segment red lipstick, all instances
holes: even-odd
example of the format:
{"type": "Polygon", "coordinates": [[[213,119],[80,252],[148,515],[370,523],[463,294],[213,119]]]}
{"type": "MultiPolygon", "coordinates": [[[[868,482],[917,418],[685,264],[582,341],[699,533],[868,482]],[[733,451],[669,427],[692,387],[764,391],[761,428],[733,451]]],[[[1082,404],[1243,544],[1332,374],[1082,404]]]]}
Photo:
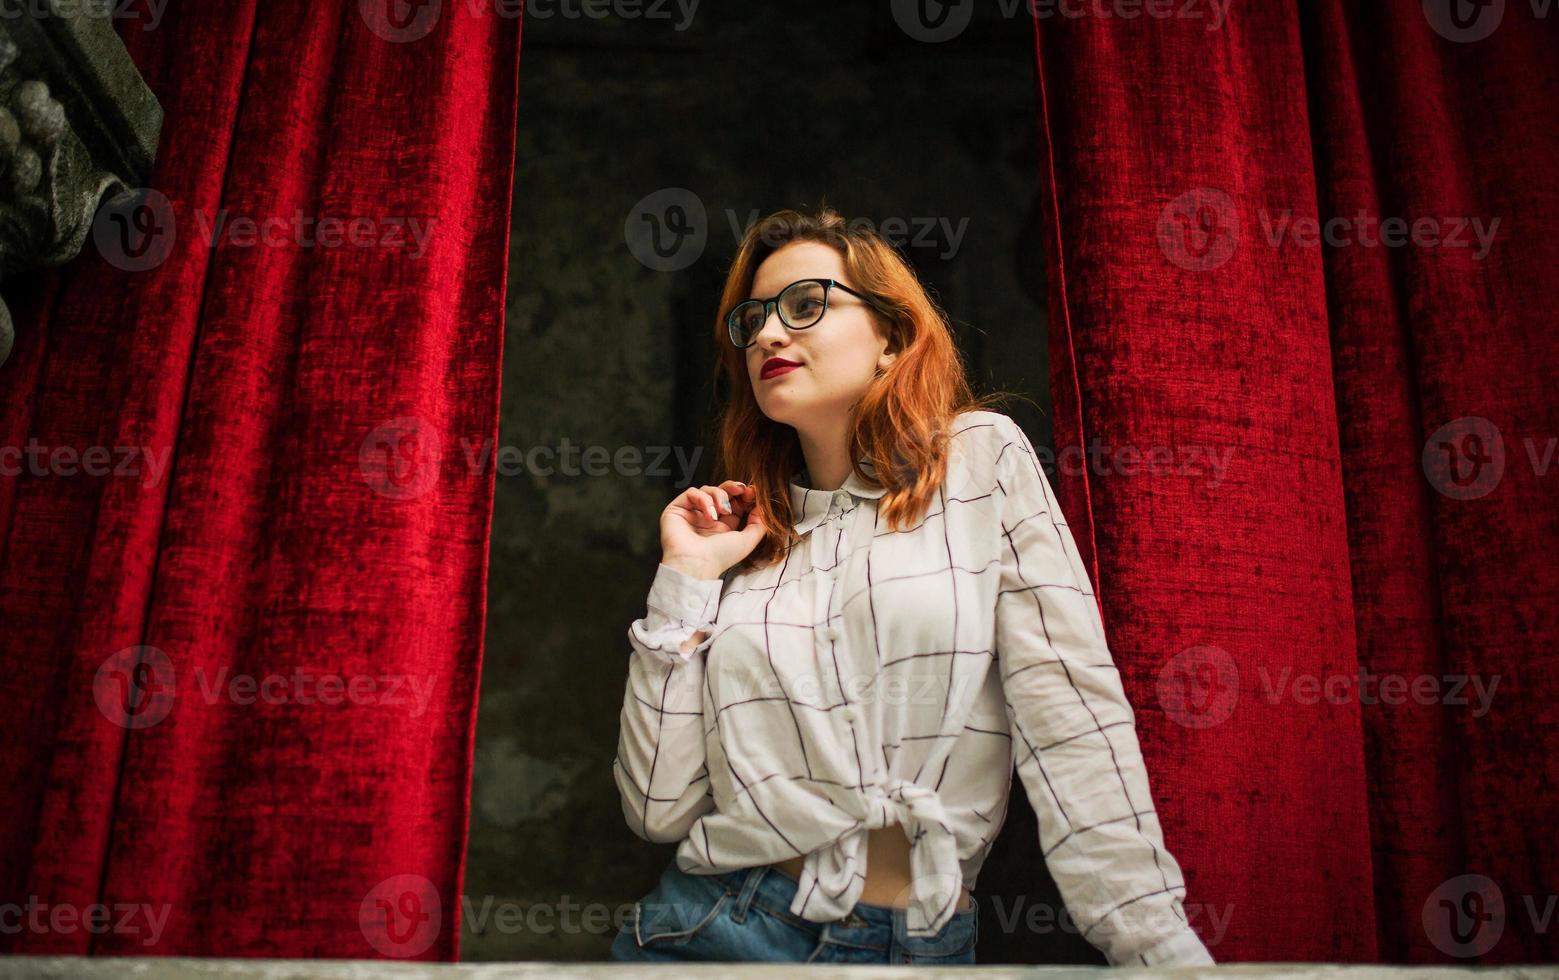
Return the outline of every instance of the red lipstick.
{"type": "Polygon", "coordinates": [[[763,363],[760,375],[760,379],[767,379],[784,374],[800,366],[799,363],[780,357],[772,357],[763,363]]]}

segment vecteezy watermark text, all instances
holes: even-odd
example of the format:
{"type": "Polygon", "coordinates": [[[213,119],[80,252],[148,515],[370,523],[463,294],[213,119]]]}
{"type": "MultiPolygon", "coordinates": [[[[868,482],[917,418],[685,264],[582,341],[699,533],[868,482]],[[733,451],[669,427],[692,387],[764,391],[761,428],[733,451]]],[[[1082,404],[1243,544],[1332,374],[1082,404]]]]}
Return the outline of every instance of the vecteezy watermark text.
{"type": "Polygon", "coordinates": [[[159,485],[167,470],[173,452],[171,445],[160,450],[153,447],[117,446],[112,447],[97,445],[80,448],[69,445],[45,445],[33,437],[23,446],[0,446],[0,476],[48,476],[137,477],[146,488],[159,485]]]}
{"type": "MultiPolygon", "coordinates": [[[[1399,248],[1440,249],[1481,262],[1494,248],[1501,220],[1498,216],[1448,215],[1382,216],[1362,208],[1353,214],[1298,215],[1291,209],[1256,209],[1256,220],[1265,243],[1274,250],[1289,246],[1303,248],[1399,248]]],[[[1199,272],[1218,269],[1229,261],[1239,248],[1246,222],[1240,206],[1230,194],[1216,188],[1200,187],[1189,190],[1165,204],[1158,216],[1157,235],[1162,253],[1179,268],[1199,272]]]]}
{"type": "Polygon", "coordinates": [[[1479,719],[1488,713],[1501,675],[1495,674],[1487,678],[1477,674],[1422,674],[1410,676],[1392,673],[1373,673],[1361,664],[1356,675],[1335,673],[1323,676],[1311,673],[1294,674],[1291,666],[1285,666],[1273,677],[1264,663],[1258,669],[1264,697],[1270,703],[1280,703],[1286,696],[1298,704],[1316,704],[1322,701],[1338,705],[1354,699],[1365,705],[1381,704],[1396,705],[1409,701],[1421,705],[1469,706],[1468,692],[1475,693],[1477,701],[1471,716],[1479,719]]]}
{"type": "Polygon", "coordinates": [[[141,945],[152,946],[158,941],[171,910],[169,902],[156,907],[150,903],[119,902],[115,903],[94,903],[82,906],[71,903],[51,903],[39,900],[38,895],[30,895],[25,903],[15,902],[0,903],[0,934],[15,935],[24,932],[40,935],[69,935],[81,930],[94,934],[112,934],[120,936],[141,936],[141,945]]]}
{"type": "Polygon", "coordinates": [[[1305,215],[1296,218],[1291,209],[1283,209],[1273,214],[1259,208],[1258,215],[1267,242],[1276,249],[1286,240],[1303,247],[1313,248],[1322,243],[1335,248],[1357,245],[1361,247],[1403,247],[1409,244],[1421,248],[1469,248],[1476,240],[1476,249],[1470,253],[1474,260],[1483,260],[1491,249],[1501,221],[1497,216],[1486,221],[1480,216],[1422,216],[1409,220],[1403,217],[1379,217],[1361,209],[1354,215],[1329,217],[1323,220],[1305,215]]]}
{"type": "MultiPolygon", "coordinates": [[[[994,0],[1001,19],[1011,20],[1024,13],[1040,21],[1056,18],[1129,21],[1141,18],[1164,21],[1201,22],[1209,32],[1221,29],[1227,21],[1231,0],[994,0]]],[[[895,24],[911,39],[926,43],[939,43],[953,40],[962,35],[972,22],[977,0],[891,0],[890,8],[895,24]]]]}
{"type": "Polygon", "coordinates": [[[1208,486],[1217,487],[1224,480],[1235,446],[1218,447],[1197,445],[1113,446],[1094,436],[1088,440],[1086,452],[1088,459],[1084,464],[1084,446],[1067,445],[1058,453],[1046,446],[1035,446],[1035,456],[1048,475],[1053,475],[1057,469],[1067,475],[1079,475],[1085,467],[1092,474],[1102,476],[1114,475],[1129,476],[1140,474],[1157,477],[1175,475],[1196,477],[1208,474],[1208,486]]]}
{"type": "Polygon", "coordinates": [[[358,248],[406,249],[411,258],[420,258],[423,253],[437,219],[434,215],[425,220],[416,216],[399,215],[313,216],[297,208],[289,215],[275,215],[256,218],[246,215],[232,215],[225,207],[212,214],[197,208],[194,213],[203,237],[213,248],[222,241],[239,248],[295,246],[333,249],[347,246],[358,248]]]}
{"type": "MultiPolygon", "coordinates": [[[[612,447],[575,443],[563,436],[558,445],[495,446],[493,438],[460,438],[460,452],[467,474],[481,474],[491,465],[499,476],[509,477],[525,474],[541,477],[671,476],[673,460],[679,473],[675,487],[690,486],[703,448],[666,445],[612,447]]],[[[436,487],[445,464],[443,445],[436,429],[419,417],[409,416],[386,421],[368,433],[359,447],[358,460],[362,478],[377,494],[394,499],[411,500],[422,496],[436,487]]]]}
{"type": "MultiPolygon", "coordinates": [[[[1302,705],[1357,703],[1364,706],[1413,704],[1471,707],[1474,719],[1489,713],[1501,676],[1470,674],[1407,674],[1373,671],[1361,663],[1355,671],[1297,672],[1287,664],[1273,673],[1265,663],[1257,666],[1259,700],[1273,706],[1286,702],[1302,705]]],[[[1232,716],[1243,696],[1239,667],[1231,654],[1214,644],[1189,647],[1166,661],[1159,671],[1156,684],[1159,703],[1173,720],[1187,728],[1202,729],[1218,726],[1232,716]]]]}
{"type": "Polygon", "coordinates": [[[34,20],[40,20],[51,16],[60,18],[135,21],[143,21],[141,31],[155,30],[162,22],[169,0],[8,0],[0,6],[0,20],[16,19],[24,16],[34,20]]]}
{"type": "MultiPolygon", "coordinates": [[[[221,208],[213,212],[198,207],[193,209],[194,226],[206,248],[224,245],[234,248],[379,249],[388,252],[403,252],[412,259],[422,258],[438,219],[436,215],[422,216],[389,213],[336,215],[310,213],[298,207],[290,213],[248,215],[221,208]]],[[[91,237],[102,259],[122,271],[139,272],[157,268],[171,256],[182,229],[173,201],[154,187],[124,190],[104,203],[93,217],[91,237]]]]}
{"type": "MultiPolygon", "coordinates": [[[[624,238],[630,253],[639,262],[653,271],[670,272],[688,268],[703,255],[711,232],[712,221],[704,201],[694,192],[681,186],[658,189],[635,202],[624,221],[624,238]]],[[[953,259],[959,252],[969,224],[968,217],[924,216],[892,216],[876,219],[857,217],[849,220],[848,228],[874,231],[893,246],[909,249],[932,249],[940,259],[953,259]]],[[[725,217],[733,241],[740,241],[761,216],[757,209],[750,209],[744,218],[736,209],[726,208],[725,217]]],[[[777,222],[767,228],[759,240],[772,246],[787,240],[788,229],[777,222]]]]}
{"type": "Polygon", "coordinates": [[[621,20],[670,21],[674,32],[682,32],[691,27],[701,0],[358,0],[357,6],[363,20],[375,35],[391,43],[413,43],[431,34],[439,22],[446,7],[452,11],[463,10],[466,17],[493,16],[503,19],[545,20],[554,18],[568,20],[621,20]]]}
{"type": "Polygon", "coordinates": [[[669,476],[672,472],[668,464],[674,459],[681,474],[673,485],[680,488],[690,485],[703,447],[693,447],[690,456],[681,445],[625,446],[576,445],[564,436],[557,446],[537,445],[522,447],[511,445],[498,446],[495,453],[493,440],[461,440],[464,457],[470,472],[482,472],[490,462],[499,476],[509,477],[523,474],[577,476],[669,476]]]}
{"type": "MultiPolygon", "coordinates": [[[[258,676],[223,665],[210,676],[203,664],[193,670],[196,691],[208,706],[225,701],[237,705],[263,704],[336,707],[345,704],[406,709],[414,719],[425,713],[439,684],[438,674],[420,675],[389,672],[373,673],[344,673],[296,667],[287,672],[271,670],[258,676]]],[[[170,656],[158,647],[140,645],[119,650],[101,663],[92,681],[92,696],[103,716],[127,729],[149,728],[166,718],[179,698],[179,673],[170,656]]]]}

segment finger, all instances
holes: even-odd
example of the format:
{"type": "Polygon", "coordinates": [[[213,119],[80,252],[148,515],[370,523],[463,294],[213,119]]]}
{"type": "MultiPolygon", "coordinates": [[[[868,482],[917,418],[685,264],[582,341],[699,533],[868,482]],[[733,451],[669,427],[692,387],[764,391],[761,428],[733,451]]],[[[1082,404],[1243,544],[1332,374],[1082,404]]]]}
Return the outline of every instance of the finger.
{"type": "Polygon", "coordinates": [[[736,503],[748,504],[755,498],[756,490],[749,484],[734,480],[723,482],[721,486],[727,488],[732,495],[736,503]]]}
{"type": "Polygon", "coordinates": [[[698,522],[697,518],[700,513],[705,512],[702,503],[696,498],[697,491],[693,487],[682,492],[674,502],[684,514],[689,523],[697,526],[698,522]]]}
{"type": "Polygon", "coordinates": [[[694,499],[696,503],[696,509],[710,520],[717,522],[719,518],[712,495],[702,488],[691,488],[688,492],[694,499]]]}
{"type": "Polygon", "coordinates": [[[717,510],[717,520],[720,513],[729,514],[733,512],[729,504],[729,497],[726,491],[715,485],[705,485],[702,489],[709,495],[717,510]]]}
{"type": "Polygon", "coordinates": [[[760,539],[767,533],[767,529],[757,511],[755,509],[747,518],[745,525],[740,529],[743,534],[749,534],[760,539]]]}

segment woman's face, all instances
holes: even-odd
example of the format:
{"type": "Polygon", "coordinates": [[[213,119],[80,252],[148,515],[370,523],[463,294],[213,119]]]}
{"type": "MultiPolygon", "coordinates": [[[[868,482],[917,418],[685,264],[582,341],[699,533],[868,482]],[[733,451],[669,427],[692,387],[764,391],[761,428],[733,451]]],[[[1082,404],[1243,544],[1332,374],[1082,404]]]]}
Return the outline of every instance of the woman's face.
{"type": "MultiPolygon", "coordinates": [[[[859,298],[836,288],[829,291],[827,312],[816,324],[796,331],[782,323],[777,308],[770,313],[751,346],[744,350],[749,377],[760,409],[773,420],[799,428],[810,420],[844,415],[863,396],[879,368],[886,368],[897,354],[887,353],[888,339],[877,324],[875,313],[859,298]],[[799,363],[799,367],[769,378],[761,377],[763,365],[774,356],[799,363]]],[[[854,288],[860,288],[845,272],[842,258],[834,248],[823,243],[808,241],[787,244],[768,256],[756,270],[751,297],[773,298],[791,283],[804,278],[832,278],[854,288]]]]}

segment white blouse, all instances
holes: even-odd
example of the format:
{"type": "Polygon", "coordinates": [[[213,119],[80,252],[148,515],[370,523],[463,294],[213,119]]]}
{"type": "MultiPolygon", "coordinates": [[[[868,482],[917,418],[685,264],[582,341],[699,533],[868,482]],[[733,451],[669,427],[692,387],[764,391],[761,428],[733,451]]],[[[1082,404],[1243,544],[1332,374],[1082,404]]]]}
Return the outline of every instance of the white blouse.
{"type": "Polygon", "coordinates": [[[1070,915],[1112,965],[1209,964],[1215,961],[1185,919],[1182,871],[1164,844],[1127,699],[1102,633],[1098,608],[1073,540],[1025,432],[1004,413],[971,410],[954,419],[946,482],[917,524],[895,533],[878,519],[882,491],[851,473],[839,491],[809,490],[798,472],[789,486],[801,541],[769,569],[728,571],[720,580],[699,580],[661,563],[648,596],[647,613],[627,630],[631,649],[614,775],[632,831],[651,842],[679,842],[677,865],[687,873],[724,872],[806,856],[791,912],[816,923],[841,919],[857,904],[865,879],[867,830],[899,823],[913,844],[907,924],[912,935],[933,936],[954,915],[961,883],[971,889],[1006,814],[1014,762],[1038,819],[1041,849],[1070,915]],[[711,634],[686,654],[679,647],[700,629],[711,634]]]}

